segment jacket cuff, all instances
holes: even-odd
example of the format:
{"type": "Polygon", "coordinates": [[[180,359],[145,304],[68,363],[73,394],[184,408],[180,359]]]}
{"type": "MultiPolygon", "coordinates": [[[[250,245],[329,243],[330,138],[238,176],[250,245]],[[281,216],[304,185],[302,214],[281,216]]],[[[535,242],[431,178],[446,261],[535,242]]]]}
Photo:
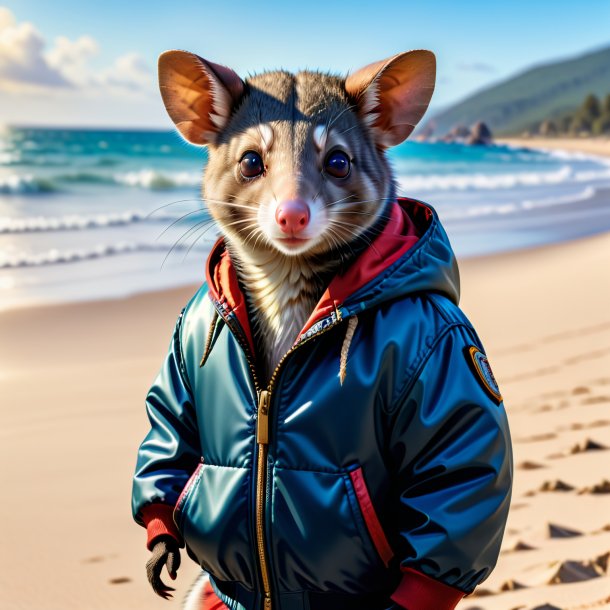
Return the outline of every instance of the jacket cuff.
{"type": "Polygon", "coordinates": [[[401,568],[403,575],[402,579],[390,598],[399,605],[410,610],[453,610],[466,593],[456,588],[450,586],[410,568],[401,568]]]}
{"type": "Polygon", "coordinates": [[[144,506],[141,510],[142,519],[146,527],[147,533],[147,549],[151,551],[157,538],[162,535],[169,535],[174,538],[180,548],[184,547],[184,541],[173,520],[173,512],[174,508],[172,505],[163,503],[154,503],[144,506]]]}

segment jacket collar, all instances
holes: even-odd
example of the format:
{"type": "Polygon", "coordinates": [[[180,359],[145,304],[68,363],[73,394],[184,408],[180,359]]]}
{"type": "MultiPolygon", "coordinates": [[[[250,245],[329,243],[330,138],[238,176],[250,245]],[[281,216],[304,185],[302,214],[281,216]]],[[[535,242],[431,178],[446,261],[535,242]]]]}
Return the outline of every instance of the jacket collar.
{"type": "MultiPolygon", "coordinates": [[[[347,298],[376,278],[414,246],[426,228],[423,224],[427,225],[432,217],[432,210],[420,202],[405,198],[399,198],[392,204],[390,217],[383,230],[364,251],[359,254],[343,274],[337,274],[331,281],[296,339],[295,344],[306,334],[311,335],[315,327],[323,328],[327,325],[322,322],[331,317],[341,318],[340,308],[347,298]]],[[[239,286],[234,265],[225,246],[223,236],[214,245],[207,260],[206,275],[210,298],[214,301],[217,308],[225,319],[233,317],[237,319],[252,352],[254,354],[252,330],[248,317],[245,297],[239,286]]]]}

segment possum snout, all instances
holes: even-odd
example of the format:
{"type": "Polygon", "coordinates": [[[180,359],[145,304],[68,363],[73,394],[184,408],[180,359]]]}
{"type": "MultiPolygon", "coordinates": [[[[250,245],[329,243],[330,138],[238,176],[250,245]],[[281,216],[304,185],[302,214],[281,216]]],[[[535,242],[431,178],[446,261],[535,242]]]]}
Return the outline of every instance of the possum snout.
{"type": "Polygon", "coordinates": [[[310,217],[310,212],[308,204],[301,199],[295,199],[286,201],[279,205],[276,210],[275,219],[281,231],[289,236],[293,236],[304,230],[308,225],[310,217]]]}

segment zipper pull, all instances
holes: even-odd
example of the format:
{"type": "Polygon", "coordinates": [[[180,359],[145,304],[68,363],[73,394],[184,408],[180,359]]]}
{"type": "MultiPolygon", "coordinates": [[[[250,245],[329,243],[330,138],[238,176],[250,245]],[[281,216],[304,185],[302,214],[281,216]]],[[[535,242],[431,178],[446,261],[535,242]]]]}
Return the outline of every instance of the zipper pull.
{"type": "Polygon", "coordinates": [[[269,401],[269,392],[266,390],[262,390],[259,395],[257,423],[257,443],[268,444],[268,439],[269,425],[268,421],[269,401]]]}

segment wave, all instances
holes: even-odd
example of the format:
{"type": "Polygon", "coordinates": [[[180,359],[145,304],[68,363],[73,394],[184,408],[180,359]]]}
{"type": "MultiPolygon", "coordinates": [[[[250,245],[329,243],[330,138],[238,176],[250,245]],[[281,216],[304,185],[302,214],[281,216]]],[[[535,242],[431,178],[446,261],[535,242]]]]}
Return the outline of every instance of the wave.
{"type": "MultiPolygon", "coordinates": [[[[92,215],[86,216],[75,214],[57,217],[34,216],[18,218],[12,217],[0,217],[0,234],[6,234],[59,231],[66,230],[83,230],[121,226],[141,222],[163,222],[176,221],[181,217],[176,215],[146,213],[140,210],[129,210],[124,212],[92,215]]],[[[199,213],[208,218],[210,216],[204,208],[197,212],[189,213],[189,220],[197,219],[199,213]]]]}
{"type": "Polygon", "coordinates": [[[0,176],[0,194],[23,194],[50,193],[57,190],[56,185],[51,181],[45,178],[37,177],[30,175],[9,175],[7,176],[0,176]]]}
{"type": "MultiPolygon", "coordinates": [[[[138,243],[132,242],[118,242],[114,244],[100,244],[88,249],[60,250],[54,248],[37,254],[27,253],[20,253],[0,259],[0,269],[32,267],[79,262],[94,259],[139,252],[170,252],[170,246],[161,244],[138,243]]],[[[212,238],[206,236],[201,245],[192,247],[196,251],[206,251],[210,247],[204,244],[212,238]]],[[[172,251],[190,250],[192,245],[182,244],[173,245],[172,251]]]]}
{"type": "Polygon", "coordinates": [[[0,194],[36,194],[53,192],[61,190],[67,186],[79,184],[88,185],[95,184],[100,185],[133,187],[156,191],[179,189],[201,185],[202,178],[200,172],[193,172],[183,171],[166,173],[148,169],[112,174],[92,171],[82,171],[44,176],[37,176],[30,174],[12,174],[0,177],[0,194]]]}
{"type": "Polygon", "coordinates": [[[448,206],[442,209],[437,208],[443,221],[466,221],[476,218],[492,216],[502,216],[534,210],[565,205],[590,200],[598,194],[598,190],[591,186],[588,186],[579,193],[561,196],[560,195],[551,197],[536,199],[528,199],[518,202],[511,202],[492,205],[475,205],[467,207],[455,206],[448,206]]]}
{"type": "Polygon", "coordinates": [[[566,165],[554,171],[536,172],[520,172],[501,174],[462,174],[428,175],[399,176],[398,181],[401,188],[407,191],[489,190],[510,189],[518,187],[541,186],[550,186],[562,184],[569,182],[580,182],[610,179],[610,166],[602,169],[582,170],[578,171],[571,167],[566,165]]]}
{"type": "Polygon", "coordinates": [[[146,169],[135,171],[114,175],[114,180],[120,184],[154,190],[163,190],[191,186],[196,186],[201,183],[202,177],[199,172],[191,172],[185,171],[166,174],[153,170],[146,169]]]}

